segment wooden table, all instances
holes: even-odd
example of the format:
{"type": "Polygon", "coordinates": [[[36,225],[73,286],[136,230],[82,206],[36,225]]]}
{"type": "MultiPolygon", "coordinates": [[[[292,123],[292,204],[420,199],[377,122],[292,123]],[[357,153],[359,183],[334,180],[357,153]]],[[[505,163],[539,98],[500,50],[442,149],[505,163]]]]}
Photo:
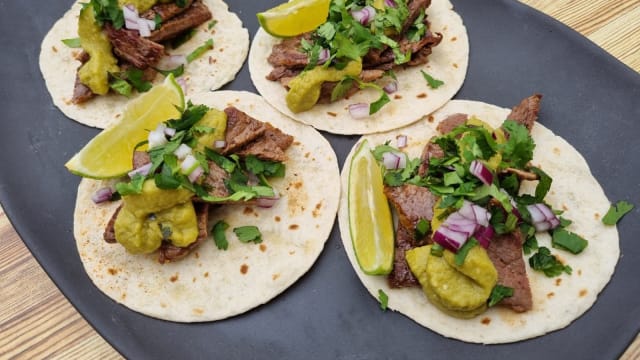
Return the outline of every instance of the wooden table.
{"type": "MultiPolygon", "coordinates": [[[[0,288],[2,292],[0,299],[0,358],[33,359],[37,358],[86,359],[122,359],[120,355],[96,333],[71,305],[50,280],[21,241],[0,206],[0,288]]],[[[520,0],[556,18],[577,30],[632,68],[640,72],[640,0],[520,0]]],[[[640,358],[640,336],[630,346],[621,358],[627,360],[640,358]]]]}

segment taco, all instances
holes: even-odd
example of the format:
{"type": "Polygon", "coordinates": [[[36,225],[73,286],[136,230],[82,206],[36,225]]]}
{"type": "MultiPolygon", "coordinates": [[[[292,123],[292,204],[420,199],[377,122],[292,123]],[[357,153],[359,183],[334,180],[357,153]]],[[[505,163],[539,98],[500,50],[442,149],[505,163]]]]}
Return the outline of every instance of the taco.
{"type": "MultiPolygon", "coordinates": [[[[351,242],[347,187],[351,167],[345,165],[342,175],[343,191],[338,215],[341,234],[349,259],[358,276],[372,296],[378,298],[382,292],[388,296],[388,308],[399,311],[420,324],[444,336],[468,342],[488,344],[514,342],[538,336],[565,327],[588,310],[611,278],[620,254],[618,234],[615,226],[605,226],[600,219],[611,205],[581,154],[563,139],[536,121],[541,96],[536,95],[526,99],[511,110],[480,102],[453,100],[426,119],[396,131],[364,136],[354,149],[366,140],[375,156],[385,163],[385,194],[397,216],[393,270],[386,276],[366,275],[360,267],[351,242]],[[387,161],[385,153],[407,158],[404,168],[387,161]],[[401,138],[401,148],[396,147],[396,137],[401,138]]],[[[349,165],[353,150],[344,163],[349,165]]]]}
{"type": "MultiPolygon", "coordinates": [[[[202,133],[197,142],[189,141],[196,161],[194,169],[205,161],[209,170],[177,176],[170,168],[182,168],[187,158],[177,149],[173,158],[185,158],[173,164],[169,154],[162,155],[163,164],[143,175],[137,175],[148,161],[155,167],[159,157],[155,146],[149,151],[151,159],[143,152],[137,152],[134,161],[137,165],[132,180],[116,187],[122,195],[122,200],[109,201],[101,191],[119,180],[101,180],[83,179],[79,186],[74,217],[74,234],[80,258],[89,277],[100,290],[115,301],[133,310],[156,318],[179,322],[197,322],[217,320],[240,314],[267,302],[285,290],[309,270],[321,252],[332,228],[338,205],[339,192],[316,191],[324,187],[339,188],[337,157],[328,142],[313,128],[290,120],[272,108],[258,96],[247,92],[220,91],[196,94],[190,100],[211,108],[206,116],[188,128],[180,130],[170,138],[169,145],[179,136],[187,137],[202,133]],[[225,128],[224,137],[213,141],[206,129],[212,129],[209,113],[217,119],[216,129],[225,128]],[[143,176],[139,193],[128,194],[137,176],[143,176]],[[170,186],[171,178],[182,184],[175,189],[158,190],[170,186]],[[212,144],[204,148],[199,140],[205,138],[212,144]]],[[[194,105],[190,117],[202,105],[194,105]]]]}
{"type": "Polygon", "coordinates": [[[454,96],[465,80],[469,56],[469,47],[466,28],[448,0],[399,0],[388,2],[376,1],[364,7],[364,2],[348,1],[344,2],[332,1],[328,20],[313,32],[282,40],[271,36],[261,29],[256,33],[249,55],[249,67],[252,81],[260,93],[269,103],[288,116],[319,129],[338,134],[360,134],[384,131],[407,125],[436,110],[454,96]],[[363,11],[372,16],[361,17],[363,11]]]}
{"type": "Polygon", "coordinates": [[[221,0],[155,1],[116,1],[98,2],[94,0],[85,5],[79,0],[55,23],[42,42],[39,62],[41,71],[54,104],[69,118],[89,126],[105,128],[116,122],[125,104],[153,85],[161,82],[168,71],[178,77],[186,93],[215,90],[232,80],[240,69],[248,52],[249,44],[248,33],[237,16],[228,10],[228,6],[221,0]],[[107,20],[104,14],[115,9],[115,15],[107,20]],[[152,26],[155,30],[139,30],[146,26],[152,26]],[[95,53],[95,62],[91,63],[90,53],[95,53]],[[83,46],[82,37],[91,40],[83,46]],[[93,12],[99,6],[104,12],[93,12]]]}

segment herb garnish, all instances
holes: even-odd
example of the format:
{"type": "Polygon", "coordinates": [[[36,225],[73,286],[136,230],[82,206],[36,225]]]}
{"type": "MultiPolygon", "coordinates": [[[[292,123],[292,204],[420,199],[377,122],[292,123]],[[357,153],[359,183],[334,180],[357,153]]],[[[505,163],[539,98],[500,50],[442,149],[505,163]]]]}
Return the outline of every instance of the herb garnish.
{"type": "Polygon", "coordinates": [[[239,241],[246,243],[251,242],[258,243],[262,243],[262,236],[259,230],[256,226],[243,226],[232,229],[238,238],[239,241]]]}
{"type": "Polygon", "coordinates": [[[75,37],[77,38],[73,38],[63,39],[61,40],[67,47],[72,48],[81,48],[81,41],[79,37],[75,37]]]}
{"type": "Polygon", "coordinates": [[[541,271],[548,277],[554,277],[558,276],[564,272],[565,273],[570,275],[572,271],[571,267],[567,265],[563,265],[554,255],[552,255],[549,249],[545,247],[540,247],[537,253],[529,258],[529,264],[534,270],[541,271]]]}
{"type": "Polygon", "coordinates": [[[437,79],[434,78],[423,70],[421,70],[421,72],[429,87],[433,89],[437,89],[438,88],[444,84],[444,81],[437,79]]]}
{"type": "Polygon", "coordinates": [[[228,243],[225,232],[229,226],[224,220],[220,220],[212,227],[213,238],[217,248],[223,250],[227,250],[228,246],[228,243]]]}
{"type": "Polygon", "coordinates": [[[558,248],[569,251],[573,254],[578,254],[584,250],[588,246],[588,241],[576,234],[568,231],[561,227],[559,227],[553,231],[552,236],[552,247],[558,248]]]}
{"type": "Polygon", "coordinates": [[[187,62],[191,62],[203,55],[206,51],[213,49],[214,46],[213,39],[210,38],[202,45],[195,49],[189,54],[186,57],[187,62]]]}
{"type": "Polygon", "coordinates": [[[471,249],[475,246],[479,244],[477,240],[473,237],[466,241],[466,242],[458,251],[455,255],[455,264],[458,266],[462,266],[466,257],[471,249]]]}
{"type": "Polygon", "coordinates": [[[378,292],[378,299],[380,303],[380,308],[385,312],[388,306],[388,295],[381,289],[379,289],[378,292]]]}
{"type": "Polygon", "coordinates": [[[491,307],[496,305],[505,298],[513,296],[514,289],[513,288],[497,284],[499,285],[494,286],[490,295],[488,303],[488,306],[491,307]]]}
{"type": "Polygon", "coordinates": [[[93,9],[95,18],[99,26],[103,26],[105,22],[110,22],[112,26],[116,29],[121,29],[124,25],[124,15],[119,5],[117,0],[90,0],[89,3],[84,3],[83,8],[90,5],[93,9]]]}
{"type": "Polygon", "coordinates": [[[611,205],[611,206],[606,215],[602,218],[602,222],[606,225],[614,225],[618,223],[622,217],[633,209],[634,205],[626,201],[620,201],[615,204],[611,205]]]}

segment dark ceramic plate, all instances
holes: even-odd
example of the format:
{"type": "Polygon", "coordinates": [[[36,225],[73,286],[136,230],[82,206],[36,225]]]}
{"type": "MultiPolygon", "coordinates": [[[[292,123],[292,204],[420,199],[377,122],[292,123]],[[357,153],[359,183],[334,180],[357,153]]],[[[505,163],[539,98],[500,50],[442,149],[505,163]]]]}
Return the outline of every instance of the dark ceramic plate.
{"type": "MultiPolygon", "coordinates": [[[[275,300],[243,315],[223,321],[199,324],[177,324],[145,317],[114,303],[93,286],[81,266],[72,233],[72,216],[78,179],[68,173],[62,165],[98,131],[72,122],[53,106],[37,64],[41,39],[57,19],[70,7],[72,1],[3,1],[0,13],[0,50],[2,128],[0,135],[0,201],[25,243],[64,294],[107,341],[128,358],[207,358],[358,359],[389,358],[496,359],[510,357],[544,359],[613,359],[619,357],[640,329],[640,282],[636,276],[640,271],[640,224],[637,209],[619,226],[622,255],[614,276],[591,310],[564,329],[530,341],[496,346],[473,345],[441,337],[400,314],[380,311],[377,302],[364,289],[347,260],[336,226],[320,258],[310,272],[275,300]]],[[[570,29],[514,0],[453,0],[458,12],[463,16],[470,37],[471,55],[467,79],[457,98],[479,100],[507,107],[533,92],[544,93],[541,121],[576,147],[584,155],[611,201],[624,199],[640,205],[640,86],[640,76],[570,29]]],[[[230,3],[253,35],[257,28],[255,13],[275,5],[278,0],[256,2],[245,0],[230,3]]],[[[357,137],[326,135],[335,148],[341,163],[357,137]]],[[[228,89],[253,90],[246,65],[228,89]]]]}

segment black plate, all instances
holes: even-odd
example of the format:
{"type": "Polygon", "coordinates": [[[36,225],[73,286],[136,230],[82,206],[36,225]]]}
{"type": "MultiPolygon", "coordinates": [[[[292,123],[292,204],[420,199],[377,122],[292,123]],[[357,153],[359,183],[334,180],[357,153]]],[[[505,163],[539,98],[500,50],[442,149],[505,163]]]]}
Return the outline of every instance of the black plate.
{"type": "MultiPolygon", "coordinates": [[[[69,7],[72,1],[3,1],[0,17],[1,50],[0,65],[3,87],[0,98],[3,115],[0,137],[0,201],[26,245],[79,312],[124,356],[135,359],[150,358],[280,358],[285,359],[460,358],[495,359],[510,356],[535,359],[612,359],[620,356],[640,328],[640,282],[636,276],[640,271],[640,226],[637,209],[619,225],[622,254],[614,276],[592,309],[567,328],[530,341],[498,346],[471,345],[441,337],[397,313],[380,311],[377,302],[366,292],[348,262],[336,226],[317,264],[296,284],[268,304],[229,320],[200,324],[175,324],[142,316],[114,303],[93,286],[81,266],[72,233],[72,215],[78,178],[68,174],[62,165],[98,131],[67,120],[52,104],[38,68],[39,44],[50,27],[69,7]]],[[[582,151],[612,202],[623,198],[640,206],[640,121],[640,76],[576,33],[552,19],[513,1],[481,0],[453,0],[467,26],[472,50],[467,79],[457,98],[479,100],[507,107],[533,92],[544,93],[541,121],[582,151]]],[[[261,1],[259,6],[247,0],[230,2],[231,9],[239,14],[253,36],[257,28],[255,13],[270,7],[280,0],[261,1]]],[[[342,162],[356,137],[327,135],[342,162]]],[[[246,64],[235,81],[226,88],[254,91],[246,64]]]]}

